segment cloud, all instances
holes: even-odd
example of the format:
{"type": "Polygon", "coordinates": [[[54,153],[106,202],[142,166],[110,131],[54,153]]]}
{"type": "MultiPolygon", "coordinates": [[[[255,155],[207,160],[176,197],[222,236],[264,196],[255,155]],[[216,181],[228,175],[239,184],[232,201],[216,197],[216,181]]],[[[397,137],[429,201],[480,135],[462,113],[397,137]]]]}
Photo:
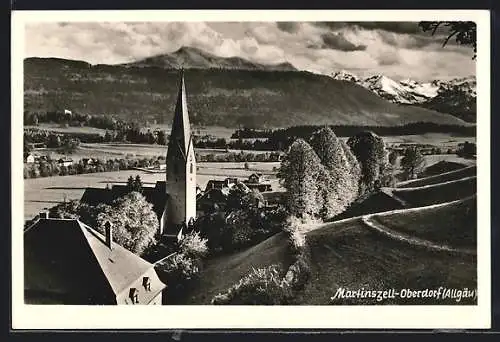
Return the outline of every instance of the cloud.
{"type": "Polygon", "coordinates": [[[315,48],[326,49],[324,48],[346,51],[360,51],[366,49],[366,45],[356,45],[347,40],[342,33],[335,33],[329,32],[321,35],[322,40],[322,44],[320,46],[316,46],[312,45],[311,47],[315,48]]]}
{"type": "Polygon", "coordinates": [[[96,64],[100,63],[109,64],[124,63],[160,54],[170,53],[184,46],[191,46],[222,57],[236,56],[255,62],[266,64],[289,62],[299,69],[320,73],[330,74],[341,69],[353,72],[363,77],[381,73],[396,79],[412,77],[418,80],[464,76],[476,73],[471,48],[451,44],[443,48],[440,38],[416,31],[416,23],[388,23],[384,22],[352,23],[332,22],[326,23],[304,22],[144,22],[103,22],[55,23],[33,23],[26,26],[25,56],[56,57],[83,60],[96,64]]]}
{"type": "Polygon", "coordinates": [[[290,33],[295,33],[299,30],[300,26],[300,23],[294,22],[277,22],[277,27],[281,30],[290,33]]]}
{"type": "Polygon", "coordinates": [[[388,32],[398,33],[403,34],[424,34],[422,30],[418,26],[418,22],[377,22],[379,21],[359,22],[354,21],[352,22],[318,22],[317,24],[321,26],[327,27],[335,30],[347,27],[357,27],[362,29],[371,30],[382,30],[388,32]]]}

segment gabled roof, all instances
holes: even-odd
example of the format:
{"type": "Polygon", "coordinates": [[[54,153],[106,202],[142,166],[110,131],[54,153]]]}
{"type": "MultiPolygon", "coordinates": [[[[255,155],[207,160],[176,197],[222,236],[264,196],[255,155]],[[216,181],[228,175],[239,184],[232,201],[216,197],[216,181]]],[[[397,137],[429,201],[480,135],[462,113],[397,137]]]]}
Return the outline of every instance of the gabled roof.
{"type": "Polygon", "coordinates": [[[130,284],[135,281],[150,269],[153,265],[113,241],[111,249],[107,246],[103,235],[81,222],[77,221],[100,267],[107,279],[113,291],[117,295],[127,289],[130,284]]]}
{"type": "MultiPolygon", "coordinates": [[[[111,249],[106,245],[104,236],[90,227],[77,220],[57,219],[41,219],[24,232],[25,274],[25,290],[48,297],[61,297],[66,304],[114,304],[117,297],[140,279],[152,269],[153,265],[114,242],[111,249]]],[[[156,293],[151,295],[157,294],[166,286],[162,283],[154,286],[156,293]]]]}

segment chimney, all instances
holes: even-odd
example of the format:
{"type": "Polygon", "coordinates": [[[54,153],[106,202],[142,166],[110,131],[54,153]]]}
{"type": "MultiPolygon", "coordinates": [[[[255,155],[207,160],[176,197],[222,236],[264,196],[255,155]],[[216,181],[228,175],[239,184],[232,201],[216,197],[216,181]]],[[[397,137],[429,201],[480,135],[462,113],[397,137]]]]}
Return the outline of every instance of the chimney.
{"type": "Polygon", "coordinates": [[[110,221],[106,221],[105,226],[105,242],[107,246],[111,249],[112,249],[112,225],[110,221]]]}
{"type": "Polygon", "coordinates": [[[39,214],[39,218],[42,219],[48,219],[49,217],[49,211],[47,210],[43,210],[45,211],[41,211],[39,214]]]}

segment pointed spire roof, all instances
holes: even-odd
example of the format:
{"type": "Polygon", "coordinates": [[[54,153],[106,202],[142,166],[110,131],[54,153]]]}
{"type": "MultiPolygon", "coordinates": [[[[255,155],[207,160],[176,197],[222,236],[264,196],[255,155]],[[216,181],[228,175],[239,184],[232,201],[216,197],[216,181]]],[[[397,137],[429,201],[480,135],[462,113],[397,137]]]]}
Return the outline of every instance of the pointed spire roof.
{"type": "Polygon", "coordinates": [[[178,93],[172,126],[169,145],[169,153],[172,147],[178,149],[183,153],[184,157],[186,156],[190,141],[191,137],[190,125],[188,112],[186,91],[185,87],[184,76],[184,71],[182,68],[181,70],[179,88],[178,93]],[[174,145],[170,146],[172,142],[174,145]]]}

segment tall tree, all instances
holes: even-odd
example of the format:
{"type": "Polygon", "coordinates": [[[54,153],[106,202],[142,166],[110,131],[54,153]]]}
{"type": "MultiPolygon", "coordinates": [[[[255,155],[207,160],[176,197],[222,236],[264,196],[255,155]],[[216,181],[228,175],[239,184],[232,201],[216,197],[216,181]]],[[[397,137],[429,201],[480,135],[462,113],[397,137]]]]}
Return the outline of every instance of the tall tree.
{"type": "Polygon", "coordinates": [[[126,186],[127,188],[127,192],[131,192],[134,191],[134,179],[132,175],[131,174],[127,180],[127,184],[126,186]]]}
{"type": "Polygon", "coordinates": [[[136,175],[136,176],[132,184],[132,187],[133,191],[141,193],[142,192],[142,188],[143,186],[142,181],[139,175],[136,175]]]}
{"type": "Polygon", "coordinates": [[[398,152],[395,150],[394,150],[389,153],[388,158],[389,163],[394,166],[395,165],[396,165],[397,160],[398,156],[398,152]]]}
{"type": "Polygon", "coordinates": [[[114,202],[112,206],[104,208],[104,210],[97,215],[97,229],[104,233],[105,222],[109,221],[112,224],[114,241],[136,254],[141,255],[148,247],[156,242],[155,237],[158,231],[159,224],[158,219],[150,203],[146,201],[145,197],[137,192],[132,192],[114,202]]]}
{"type": "Polygon", "coordinates": [[[290,147],[289,151],[282,162],[278,175],[287,191],[287,205],[290,213],[296,216],[317,216],[323,205],[319,201],[317,182],[319,175],[319,171],[322,167],[320,160],[310,145],[302,139],[297,139],[290,147]]]}
{"type": "Polygon", "coordinates": [[[419,149],[415,147],[411,147],[406,149],[403,156],[401,161],[401,165],[408,179],[414,178],[422,171],[425,166],[425,160],[419,149]]]}
{"type": "Polygon", "coordinates": [[[167,143],[167,138],[165,132],[166,131],[160,130],[158,132],[158,144],[162,145],[166,145],[167,143]]]}
{"type": "Polygon", "coordinates": [[[322,200],[323,205],[321,217],[325,218],[333,216],[344,210],[358,195],[359,181],[359,166],[357,160],[343,143],[328,126],[313,133],[310,144],[320,159],[325,169],[319,171],[318,185],[322,200]]]}
{"type": "Polygon", "coordinates": [[[355,155],[361,166],[361,181],[367,189],[372,189],[376,180],[380,179],[381,169],[385,166],[387,158],[387,151],[386,151],[383,139],[374,133],[369,131],[364,131],[348,139],[347,143],[354,155],[355,155]]]}

